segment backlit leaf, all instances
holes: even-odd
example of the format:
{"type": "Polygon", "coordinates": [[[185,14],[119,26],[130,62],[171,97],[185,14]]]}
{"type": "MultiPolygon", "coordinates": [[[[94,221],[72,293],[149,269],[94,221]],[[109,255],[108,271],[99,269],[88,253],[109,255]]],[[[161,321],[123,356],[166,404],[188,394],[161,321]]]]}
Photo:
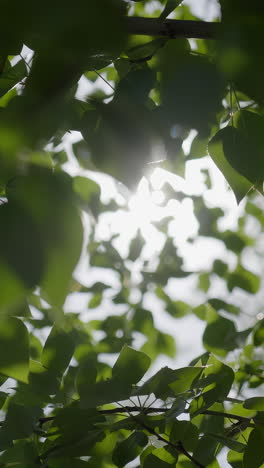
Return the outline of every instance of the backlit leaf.
{"type": "Polygon", "coordinates": [[[148,369],[151,362],[149,357],[145,354],[141,352],[135,350],[127,346],[124,346],[115,364],[114,364],[112,373],[114,378],[117,378],[118,380],[122,380],[128,384],[133,384],[138,382],[144,375],[148,369]]]}
{"type": "Polygon", "coordinates": [[[253,184],[243,176],[236,171],[231,165],[227,157],[226,152],[226,145],[232,140],[235,129],[231,127],[226,127],[219,131],[210,141],[208,147],[208,151],[211,157],[226,179],[228,183],[232,189],[235,195],[237,202],[239,203],[249,191],[253,184]]]}

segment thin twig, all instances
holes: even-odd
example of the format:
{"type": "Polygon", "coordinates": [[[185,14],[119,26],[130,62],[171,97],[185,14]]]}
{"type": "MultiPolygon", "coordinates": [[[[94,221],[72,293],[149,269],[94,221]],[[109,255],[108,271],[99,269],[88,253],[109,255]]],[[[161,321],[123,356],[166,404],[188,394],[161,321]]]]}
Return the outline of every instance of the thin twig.
{"type": "Polygon", "coordinates": [[[133,407],[130,410],[130,407],[127,407],[123,406],[120,402],[118,403],[121,407],[125,408],[129,408],[128,414],[131,417],[143,428],[149,432],[151,434],[156,436],[158,440],[159,440],[170,446],[180,453],[184,455],[191,461],[199,468],[205,468],[205,466],[201,464],[196,460],[187,452],[183,446],[182,442],[180,440],[176,443],[172,443],[170,440],[166,439],[158,433],[153,429],[140,420],[141,419],[132,415],[133,407]]]}
{"type": "Polygon", "coordinates": [[[205,465],[200,464],[198,461],[193,458],[193,456],[188,453],[183,446],[181,441],[177,441],[176,443],[173,443],[162,436],[158,433],[152,428],[148,426],[138,418],[136,417],[135,416],[135,420],[146,430],[151,434],[156,436],[158,440],[159,440],[173,448],[178,452],[184,455],[195,465],[200,468],[205,468],[205,465]]]}
{"type": "MultiPolygon", "coordinates": [[[[215,416],[223,416],[226,418],[234,419],[238,421],[243,422],[250,424],[251,418],[246,417],[238,415],[233,414],[228,412],[220,412],[212,410],[202,410],[200,414],[205,414],[215,416]]],[[[253,427],[255,427],[254,424],[253,427]]]]}
{"type": "Polygon", "coordinates": [[[102,75],[94,69],[93,71],[99,76],[97,77],[100,77],[110,88],[111,86],[111,89],[115,91],[115,89],[102,75]]]}

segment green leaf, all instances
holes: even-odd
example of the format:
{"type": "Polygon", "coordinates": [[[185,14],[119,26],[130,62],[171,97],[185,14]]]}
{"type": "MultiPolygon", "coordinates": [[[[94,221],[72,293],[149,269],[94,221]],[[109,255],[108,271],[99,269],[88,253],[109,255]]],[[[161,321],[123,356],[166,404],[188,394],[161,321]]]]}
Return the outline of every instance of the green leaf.
{"type": "Polygon", "coordinates": [[[177,461],[178,457],[178,455],[176,451],[173,447],[168,446],[164,446],[166,447],[157,448],[152,451],[152,455],[160,459],[162,463],[163,462],[164,462],[170,465],[174,465],[177,461]]]}
{"type": "Polygon", "coordinates": [[[190,389],[194,380],[195,379],[201,374],[202,370],[201,368],[197,367],[183,367],[185,368],[178,369],[174,371],[174,380],[173,382],[169,384],[169,386],[175,393],[176,394],[182,393],[190,389]]]}
{"type": "Polygon", "coordinates": [[[18,83],[23,80],[23,78],[27,76],[27,70],[25,60],[20,60],[12,67],[9,65],[8,67],[7,64],[3,73],[1,73],[0,82],[0,97],[2,96],[14,86],[18,83]]]}
{"type": "Polygon", "coordinates": [[[74,190],[82,200],[84,208],[90,209],[92,213],[96,213],[98,209],[98,206],[100,198],[100,188],[98,184],[92,180],[81,176],[74,177],[73,186],[74,190]]]}
{"type": "Polygon", "coordinates": [[[141,351],[145,353],[150,357],[153,362],[160,353],[167,355],[173,358],[175,355],[176,350],[175,341],[171,335],[165,334],[159,331],[154,328],[151,333],[147,335],[148,339],[141,348],[141,351]]]}
{"type": "Polygon", "coordinates": [[[114,450],[112,458],[114,463],[121,468],[125,466],[129,462],[133,460],[141,453],[142,449],[148,442],[148,438],[144,433],[135,431],[135,432],[131,434],[128,438],[121,442],[117,444],[114,450]]]}
{"type": "Polygon", "coordinates": [[[218,259],[216,259],[213,264],[213,272],[217,274],[220,277],[224,277],[228,270],[228,265],[220,260],[218,259]]]}
{"type": "Polygon", "coordinates": [[[166,304],[166,312],[168,312],[172,317],[179,318],[185,315],[189,312],[190,312],[190,306],[186,303],[182,301],[175,301],[170,298],[164,291],[164,290],[161,286],[157,286],[155,290],[155,293],[159,299],[163,300],[166,304]]]}
{"type": "Polygon", "coordinates": [[[102,302],[103,298],[103,297],[102,293],[97,293],[90,299],[88,303],[88,307],[89,309],[93,309],[99,307],[102,302]]]}
{"type": "Polygon", "coordinates": [[[264,439],[264,431],[262,427],[256,428],[250,433],[246,449],[243,458],[244,468],[259,468],[264,462],[264,453],[263,449],[264,439]]]}
{"type": "Polygon", "coordinates": [[[0,409],[1,409],[5,401],[8,396],[8,394],[4,392],[0,391],[0,409]]]}
{"type": "Polygon", "coordinates": [[[96,424],[100,422],[104,422],[105,420],[104,416],[100,415],[95,409],[83,409],[74,404],[67,407],[62,408],[55,416],[53,423],[54,427],[58,428],[59,432],[65,441],[74,440],[76,437],[81,438],[89,430],[94,429],[96,424]]]}
{"type": "Polygon", "coordinates": [[[178,416],[183,413],[186,407],[186,400],[180,397],[179,397],[175,399],[174,399],[173,403],[171,407],[166,413],[166,419],[169,420],[176,418],[178,416]]]}
{"type": "Polygon", "coordinates": [[[243,468],[243,453],[239,453],[231,450],[228,452],[227,459],[228,463],[233,467],[231,468],[243,468]]]}
{"type": "Polygon", "coordinates": [[[125,345],[122,350],[116,362],[113,367],[112,373],[113,377],[119,379],[117,380],[122,380],[128,384],[134,384],[138,382],[144,375],[148,369],[151,363],[150,358],[145,354],[141,352],[135,350],[125,345]]]}
{"type": "Polygon", "coordinates": [[[42,411],[40,408],[34,407],[26,407],[14,403],[10,403],[8,409],[6,418],[0,431],[0,445],[1,451],[8,446],[12,440],[21,439],[26,438],[32,434],[36,426],[38,420],[41,415],[42,411]]]}
{"type": "Polygon", "coordinates": [[[14,98],[18,95],[17,88],[11,88],[10,90],[3,95],[0,99],[0,108],[4,108],[7,107],[8,103],[14,98]]]}
{"type": "Polygon", "coordinates": [[[41,356],[42,365],[36,361],[32,361],[29,378],[30,386],[32,392],[40,397],[45,399],[49,395],[54,394],[58,391],[63,374],[69,364],[74,352],[75,346],[74,332],[68,332],[58,325],[54,325],[45,343],[41,356]]]}
{"type": "Polygon", "coordinates": [[[117,69],[118,74],[121,79],[130,71],[131,65],[130,61],[128,59],[124,58],[120,58],[116,60],[115,60],[114,64],[116,71],[117,69]]]}
{"type": "Polygon", "coordinates": [[[191,146],[190,151],[187,158],[188,158],[188,160],[194,159],[201,158],[207,155],[208,140],[208,136],[207,138],[203,138],[199,136],[199,133],[194,139],[191,146]]]}
{"type": "MultiPolygon", "coordinates": [[[[135,61],[139,60],[143,60],[147,58],[151,58],[167,41],[167,38],[157,38],[150,41],[144,42],[137,45],[133,47],[128,50],[127,54],[130,60],[135,61]]],[[[125,76],[129,70],[127,70],[127,65],[125,66],[124,62],[122,63],[123,67],[122,72],[122,76],[125,76]]],[[[129,69],[131,69],[131,63],[132,62],[128,61],[129,69]]]]}
{"type": "Polygon", "coordinates": [[[133,261],[137,260],[138,256],[139,257],[142,250],[145,244],[145,240],[143,236],[142,235],[140,230],[138,230],[135,237],[131,240],[129,248],[129,251],[128,258],[133,261]]]}
{"type": "MultiPolygon", "coordinates": [[[[41,235],[37,225],[32,216],[23,208],[16,203],[11,202],[0,206],[0,223],[2,227],[0,233],[0,261],[4,268],[14,276],[14,280],[20,281],[25,288],[31,288],[37,284],[41,279],[44,272],[44,249],[41,240],[41,235]]],[[[4,277],[0,279],[2,284],[6,281],[4,277]]]]}
{"type": "Polygon", "coordinates": [[[253,184],[242,175],[237,172],[232,166],[229,161],[226,154],[226,146],[231,143],[234,137],[234,133],[237,131],[232,127],[225,127],[225,128],[216,133],[216,135],[209,141],[208,150],[209,153],[214,162],[223,174],[234,193],[238,204],[242,200],[249,191],[253,184]]]}
{"type": "MultiPolygon", "coordinates": [[[[37,448],[34,442],[22,440],[18,440],[13,447],[8,448],[0,457],[0,462],[8,464],[20,463],[24,462],[29,464],[31,460],[36,460],[38,456],[37,448]]],[[[17,466],[19,465],[14,465],[17,466]]],[[[30,467],[31,468],[31,464],[30,467]]]]}
{"type": "Polygon", "coordinates": [[[172,389],[170,389],[169,384],[174,381],[174,373],[175,371],[167,367],[163,367],[165,368],[160,369],[156,374],[149,379],[140,387],[138,387],[134,393],[137,395],[148,395],[154,393],[157,398],[165,399],[169,396],[173,395],[172,389]]]}
{"type": "Polygon", "coordinates": [[[207,318],[208,324],[204,332],[203,337],[203,342],[205,349],[213,352],[221,356],[225,356],[228,352],[236,348],[238,344],[237,344],[236,340],[237,336],[237,331],[234,322],[219,315],[211,308],[207,313],[207,318]]]}
{"type": "Polygon", "coordinates": [[[137,419],[135,419],[134,415],[128,417],[120,419],[119,421],[113,423],[109,428],[112,431],[118,431],[124,429],[130,431],[138,430],[142,428],[142,427],[137,419]]]}
{"type": "MultiPolygon", "coordinates": [[[[190,406],[190,413],[194,416],[200,413],[203,408],[209,407],[218,400],[223,401],[228,394],[231,388],[232,384],[234,380],[234,373],[232,369],[228,366],[224,364],[215,357],[211,355],[207,362],[207,366],[204,370],[201,380],[203,390],[202,394],[194,399],[193,400],[190,406]]],[[[199,379],[196,383],[196,386],[199,387],[199,379]]]]}
{"type": "Polygon", "coordinates": [[[238,232],[237,233],[229,230],[226,230],[223,234],[223,235],[222,239],[225,244],[227,248],[233,251],[238,254],[240,254],[243,249],[247,246],[254,245],[254,239],[251,238],[242,233],[238,232]]]}
{"type": "Polygon", "coordinates": [[[47,445],[47,450],[45,454],[49,458],[72,457],[79,456],[90,455],[93,447],[105,438],[105,434],[100,430],[98,430],[97,425],[105,422],[105,418],[94,409],[81,409],[75,403],[70,406],[60,409],[55,416],[52,427],[56,431],[59,436],[51,444],[47,445]]]}
{"type": "Polygon", "coordinates": [[[227,312],[231,314],[238,315],[240,310],[240,308],[221,299],[215,298],[211,298],[213,299],[209,299],[208,303],[216,310],[218,311],[222,310],[227,312]]]}
{"type": "Polygon", "coordinates": [[[263,344],[264,340],[264,319],[261,319],[256,325],[253,336],[254,344],[256,346],[260,346],[263,344]]]}
{"type": "Polygon", "coordinates": [[[8,376],[23,382],[28,382],[29,362],[29,338],[27,329],[21,320],[11,317],[7,319],[1,319],[0,324],[0,372],[8,376]]]}
{"type": "Polygon", "coordinates": [[[192,422],[188,421],[180,421],[176,420],[172,423],[172,427],[170,433],[170,441],[175,444],[180,440],[185,450],[193,452],[195,448],[198,441],[198,435],[199,433],[197,428],[192,422]]]}
{"type": "Polygon", "coordinates": [[[260,397],[253,397],[245,400],[244,405],[243,403],[244,408],[248,409],[252,409],[258,411],[264,411],[264,397],[260,397]]]}
{"type": "Polygon", "coordinates": [[[121,380],[118,378],[114,378],[106,380],[101,380],[93,384],[92,381],[93,371],[91,371],[91,381],[89,376],[87,376],[87,381],[84,375],[80,376],[80,382],[78,379],[78,384],[80,392],[81,398],[81,404],[83,408],[93,408],[97,406],[129,399],[131,395],[131,386],[128,382],[121,380]]]}
{"type": "Polygon", "coordinates": [[[67,457],[69,458],[65,458],[55,459],[49,460],[49,468],[88,468],[90,464],[88,466],[87,462],[76,458],[71,458],[67,457]]]}
{"type": "Polygon", "coordinates": [[[199,289],[200,289],[205,292],[207,292],[209,290],[210,286],[210,275],[207,273],[203,273],[199,275],[199,284],[198,282],[199,289]]]}
{"type": "Polygon", "coordinates": [[[41,361],[44,367],[50,370],[62,375],[65,370],[69,364],[73,354],[75,348],[75,344],[72,332],[66,332],[60,326],[54,325],[45,343],[41,357],[41,361]]]}
{"type": "Polygon", "coordinates": [[[211,438],[206,435],[203,435],[199,440],[193,454],[194,459],[196,459],[200,463],[207,468],[211,467],[214,468],[218,468],[219,466],[215,460],[215,454],[219,445],[219,444],[215,439],[211,438]]]}
{"type": "Polygon", "coordinates": [[[98,442],[101,442],[105,437],[104,431],[92,429],[94,430],[86,430],[85,434],[80,438],[74,437],[74,433],[65,443],[64,437],[63,439],[58,438],[48,450],[45,454],[48,458],[55,458],[89,456],[92,450],[98,442]]]}
{"type": "Polygon", "coordinates": [[[231,165],[254,184],[262,183],[264,178],[264,169],[262,156],[264,147],[263,140],[263,130],[264,118],[253,111],[242,110],[242,111],[236,113],[234,117],[234,124],[237,129],[237,133],[234,132],[234,138],[232,152],[230,147],[230,155],[227,151],[227,158],[228,156],[231,165]]]}
{"type": "Polygon", "coordinates": [[[9,238],[14,239],[13,252],[11,258],[15,269],[28,288],[40,283],[46,294],[46,299],[56,306],[61,307],[68,293],[72,273],[81,253],[82,245],[82,225],[79,214],[74,202],[71,180],[68,176],[59,172],[52,173],[52,171],[44,167],[32,167],[24,174],[9,180],[6,190],[9,203],[0,207],[6,210],[12,210],[8,224],[10,232],[9,238]],[[22,231],[21,239],[14,238],[22,231]]]}
{"type": "Polygon", "coordinates": [[[249,293],[253,294],[257,293],[260,287],[260,277],[256,275],[250,271],[244,268],[240,265],[238,265],[235,271],[229,274],[227,278],[227,284],[229,291],[233,291],[234,287],[238,287],[248,292],[249,293]]]}
{"type": "MultiPolygon", "coordinates": [[[[176,353],[176,348],[175,339],[170,335],[165,333],[159,332],[157,332],[156,339],[153,344],[155,349],[157,353],[161,353],[166,355],[172,358],[174,358],[176,353]]],[[[144,351],[145,350],[147,349],[143,347],[144,351]]],[[[151,339],[150,342],[151,344],[151,339]]]]}
{"type": "Polygon", "coordinates": [[[193,55],[188,53],[188,46],[184,40],[180,39],[176,41],[168,41],[159,53],[160,60],[161,84],[161,97],[164,113],[171,124],[179,123],[185,129],[195,128],[203,134],[208,134],[210,123],[214,123],[217,110],[221,108],[221,101],[225,85],[222,75],[213,63],[204,55],[193,55]],[[174,60],[177,55],[177,61],[174,60]],[[195,80],[191,79],[195,76],[195,80]],[[198,81],[200,85],[197,86],[198,81]]]}
{"type": "Polygon", "coordinates": [[[54,305],[58,307],[62,306],[69,291],[71,277],[81,253],[83,236],[83,226],[78,212],[73,208],[65,206],[56,223],[60,231],[60,243],[50,247],[48,258],[47,270],[42,282],[42,287],[46,294],[49,301],[54,305]]]}
{"type": "Polygon", "coordinates": [[[149,454],[144,460],[143,468],[169,468],[172,466],[171,463],[167,463],[167,462],[163,460],[159,457],[153,454],[149,454]]]}
{"type": "Polygon", "coordinates": [[[174,370],[167,367],[163,367],[165,368],[160,369],[156,374],[149,379],[140,387],[134,392],[137,395],[148,395],[153,392],[157,398],[165,399],[176,394],[185,392],[185,391],[189,390],[191,386],[194,379],[201,373],[202,369],[197,367],[187,367],[174,370]]]}
{"type": "Polygon", "coordinates": [[[223,445],[235,451],[240,453],[245,451],[246,445],[245,443],[242,443],[235,440],[230,437],[227,437],[220,434],[216,434],[208,432],[207,431],[206,435],[216,440],[222,444],[223,445]]]}
{"type": "Polygon", "coordinates": [[[166,4],[163,11],[162,12],[159,18],[161,19],[159,20],[164,20],[170,13],[178,7],[183,0],[167,0],[166,4]]]}
{"type": "Polygon", "coordinates": [[[91,390],[91,386],[95,385],[97,374],[97,370],[93,362],[92,361],[88,361],[88,362],[81,363],[77,371],[76,380],[76,384],[78,392],[80,396],[81,404],[86,401],[89,402],[89,391],[91,390]]]}

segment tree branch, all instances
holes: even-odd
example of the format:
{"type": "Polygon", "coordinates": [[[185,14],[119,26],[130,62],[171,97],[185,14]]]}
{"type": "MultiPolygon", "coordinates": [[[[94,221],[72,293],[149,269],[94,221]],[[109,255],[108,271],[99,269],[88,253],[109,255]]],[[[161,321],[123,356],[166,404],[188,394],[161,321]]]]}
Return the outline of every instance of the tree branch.
{"type": "Polygon", "coordinates": [[[180,453],[187,457],[194,465],[200,468],[205,468],[205,466],[201,464],[196,460],[187,452],[183,446],[181,441],[177,441],[176,443],[173,443],[162,436],[153,429],[145,424],[140,419],[136,417],[135,420],[146,430],[151,434],[156,436],[158,440],[162,441],[163,442],[176,450],[180,453]]]}
{"type": "Polygon", "coordinates": [[[175,38],[180,37],[184,38],[205,39],[216,39],[220,31],[221,23],[187,20],[178,20],[168,19],[161,22],[159,18],[129,17],[125,17],[125,23],[129,34],[136,35],[159,36],[170,38],[175,38]]]}
{"type": "MultiPolygon", "coordinates": [[[[136,412],[141,413],[147,415],[151,414],[164,413],[170,410],[168,408],[152,407],[146,408],[139,406],[124,406],[121,408],[117,408],[117,407],[109,409],[104,409],[98,410],[98,413],[105,415],[114,414],[134,413],[136,412]]],[[[251,418],[233,414],[228,412],[223,412],[206,409],[200,412],[199,414],[202,414],[216,416],[221,416],[232,419],[242,422],[250,424],[251,418]]],[[[54,415],[49,417],[45,417],[39,418],[39,422],[40,426],[49,421],[51,421],[54,419],[54,415]]],[[[185,410],[184,413],[188,413],[188,410],[185,410]]],[[[255,427],[253,424],[250,426],[255,427]]]]}

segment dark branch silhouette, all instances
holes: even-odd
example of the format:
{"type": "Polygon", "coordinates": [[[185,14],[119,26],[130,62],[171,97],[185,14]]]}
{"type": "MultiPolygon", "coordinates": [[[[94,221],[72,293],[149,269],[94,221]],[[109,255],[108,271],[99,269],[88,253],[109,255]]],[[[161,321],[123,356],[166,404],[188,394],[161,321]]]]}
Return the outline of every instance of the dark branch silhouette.
{"type": "Polygon", "coordinates": [[[133,35],[139,35],[156,36],[172,38],[182,37],[183,38],[206,39],[217,39],[221,28],[221,23],[189,20],[177,20],[169,19],[162,21],[158,18],[130,17],[126,17],[125,20],[126,27],[129,33],[133,35]]]}

